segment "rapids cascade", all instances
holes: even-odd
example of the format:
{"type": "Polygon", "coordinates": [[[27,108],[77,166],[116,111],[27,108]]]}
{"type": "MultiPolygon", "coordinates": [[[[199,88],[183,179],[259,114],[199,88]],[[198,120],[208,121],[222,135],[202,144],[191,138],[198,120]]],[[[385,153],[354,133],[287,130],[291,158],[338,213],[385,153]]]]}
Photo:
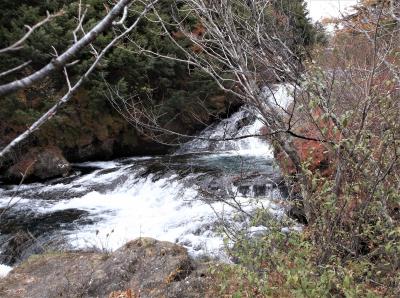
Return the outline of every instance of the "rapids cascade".
{"type": "MultiPolygon", "coordinates": [[[[258,137],[252,137],[220,142],[213,142],[204,139],[232,138],[258,134],[263,124],[248,108],[244,107],[230,117],[208,127],[200,134],[200,138],[182,145],[174,154],[166,156],[134,157],[105,162],[88,162],[73,165],[73,174],[68,177],[55,179],[46,182],[23,185],[0,185],[0,208],[13,207],[2,214],[0,232],[0,263],[13,266],[33,254],[49,249],[98,249],[111,252],[130,240],[140,237],[150,237],[179,244],[187,248],[192,256],[208,255],[222,258],[226,257],[223,252],[224,242],[218,228],[222,222],[235,226],[257,230],[243,213],[238,217],[238,205],[248,215],[258,208],[266,208],[278,216],[284,212],[275,203],[282,198],[280,173],[274,162],[272,150],[267,141],[258,137]]],[[[286,97],[286,93],[275,92],[275,96],[286,97]]]]}

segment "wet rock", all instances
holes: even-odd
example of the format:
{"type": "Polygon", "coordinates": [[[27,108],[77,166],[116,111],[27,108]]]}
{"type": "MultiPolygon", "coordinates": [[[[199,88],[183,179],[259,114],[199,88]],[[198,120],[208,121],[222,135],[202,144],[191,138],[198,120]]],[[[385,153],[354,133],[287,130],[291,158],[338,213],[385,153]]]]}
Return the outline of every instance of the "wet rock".
{"type": "Polygon", "coordinates": [[[106,160],[111,159],[114,155],[114,147],[116,146],[117,142],[115,139],[109,138],[101,141],[96,139],[91,143],[84,146],[78,146],[76,150],[73,153],[71,152],[67,154],[70,155],[75,159],[81,160],[102,159],[106,160]]]}
{"type": "Polygon", "coordinates": [[[52,297],[211,297],[206,294],[210,284],[210,280],[205,265],[196,264],[188,255],[186,250],[178,245],[167,242],[161,242],[147,237],[129,242],[120,249],[109,255],[101,253],[60,253],[35,256],[18,266],[5,278],[0,281],[0,297],[29,297],[33,298],[52,297]]]}
{"type": "Polygon", "coordinates": [[[25,181],[30,180],[43,180],[55,177],[65,176],[69,173],[71,166],[67,160],[64,157],[60,149],[56,147],[48,146],[50,147],[36,147],[32,148],[25,154],[18,158],[16,162],[6,171],[6,179],[19,183],[23,177],[25,181]]]}
{"type": "Polygon", "coordinates": [[[260,197],[266,195],[267,191],[268,190],[267,185],[263,184],[261,185],[254,185],[253,188],[253,193],[255,197],[260,197]]]}
{"type": "Polygon", "coordinates": [[[238,131],[244,127],[249,125],[253,123],[256,119],[255,115],[249,112],[247,112],[243,118],[239,120],[236,124],[236,128],[238,131]]]}
{"type": "Polygon", "coordinates": [[[306,224],[308,223],[307,218],[305,213],[304,208],[301,201],[297,201],[297,204],[294,204],[289,207],[287,211],[288,216],[296,220],[300,223],[302,224],[306,224]]]}
{"type": "Polygon", "coordinates": [[[34,238],[28,233],[21,230],[17,232],[17,233],[10,237],[2,237],[2,243],[1,248],[0,263],[5,264],[10,264],[14,263],[25,250],[34,243],[34,238]]]}
{"type": "Polygon", "coordinates": [[[9,234],[17,232],[20,230],[24,231],[33,230],[37,232],[49,232],[61,227],[66,228],[68,223],[73,223],[84,219],[90,212],[77,209],[71,209],[59,210],[48,213],[34,213],[29,211],[14,213],[11,208],[10,211],[3,214],[1,219],[0,234],[9,234]]]}
{"type": "Polygon", "coordinates": [[[91,220],[84,217],[89,213],[83,210],[71,209],[56,211],[51,213],[37,214],[27,212],[14,213],[12,209],[5,211],[1,218],[0,233],[0,263],[9,265],[13,265],[26,259],[34,254],[42,253],[49,249],[54,249],[64,245],[64,239],[59,234],[55,235],[55,231],[60,229],[67,230],[72,228],[77,224],[92,224],[91,220]]]}

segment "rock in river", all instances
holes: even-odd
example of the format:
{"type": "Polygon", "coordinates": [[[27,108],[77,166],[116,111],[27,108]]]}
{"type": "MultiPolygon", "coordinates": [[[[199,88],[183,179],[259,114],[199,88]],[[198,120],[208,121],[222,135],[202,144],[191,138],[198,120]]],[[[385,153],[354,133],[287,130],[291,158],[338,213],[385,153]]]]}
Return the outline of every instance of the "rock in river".
{"type": "Polygon", "coordinates": [[[44,180],[50,178],[63,176],[67,175],[71,168],[70,164],[64,157],[60,149],[56,147],[49,146],[47,147],[36,147],[32,148],[25,154],[12,166],[6,171],[6,178],[12,181],[19,182],[24,176],[26,180],[44,180]]]}

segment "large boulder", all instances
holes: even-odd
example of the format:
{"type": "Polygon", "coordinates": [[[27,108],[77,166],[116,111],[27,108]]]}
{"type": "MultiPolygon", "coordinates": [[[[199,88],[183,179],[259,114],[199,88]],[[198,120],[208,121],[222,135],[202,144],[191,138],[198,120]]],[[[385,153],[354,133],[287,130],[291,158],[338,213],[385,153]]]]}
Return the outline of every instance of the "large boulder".
{"type": "Polygon", "coordinates": [[[68,174],[71,168],[70,164],[64,157],[60,149],[56,147],[49,146],[47,147],[36,147],[32,148],[26,153],[17,159],[17,160],[6,172],[6,178],[17,183],[23,179],[26,180],[44,180],[50,178],[64,176],[68,174]]]}
{"type": "Polygon", "coordinates": [[[208,292],[210,288],[210,280],[205,264],[200,265],[191,259],[184,248],[175,244],[147,238],[141,238],[128,243],[118,250],[111,254],[82,252],[58,253],[34,256],[12,270],[6,278],[0,280],[0,297],[29,297],[33,298],[52,297],[212,297],[208,292]]]}

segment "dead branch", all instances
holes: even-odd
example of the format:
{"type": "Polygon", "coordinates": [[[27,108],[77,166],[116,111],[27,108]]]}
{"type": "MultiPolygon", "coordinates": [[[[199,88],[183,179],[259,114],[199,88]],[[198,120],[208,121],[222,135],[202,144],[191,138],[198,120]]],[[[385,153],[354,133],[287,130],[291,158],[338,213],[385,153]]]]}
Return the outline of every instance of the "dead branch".
{"type": "Polygon", "coordinates": [[[61,69],[75,57],[76,55],[97,38],[97,36],[111,26],[113,21],[122,13],[124,9],[132,0],[120,0],[101,21],[79,40],[70,47],[63,53],[41,69],[26,77],[0,86],[0,96],[5,95],[20,89],[25,88],[45,78],[57,69],[61,69]]]}
{"type": "MultiPolygon", "coordinates": [[[[133,30],[134,30],[141,19],[148,11],[159,0],[154,0],[145,6],[144,10],[142,12],[137,18],[133,24],[107,44],[99,54],[86,72],[79,79],[73,86],[70,86],[68,92],[50,109],[29,127],[26,131],[21,134],[10,143],[4,148],[0,152],[0,160],[1,160],[20,143],[29,137],[32,133],[38,129],[45,123],[53,117],[61,107],[65,105],[72,97],[76,91],[80,88],[83,83],[89,76],[93,71],[101,60],[105,55],[116,43],[122,39],[127,35],[133,30]]],[[[119,4],[123,2],[122,0],[119,4]]]]}
{"type": "Polygon", "coordinates": [[[20,65],[13,68],[5,71],[1,73],[0,74],[0,78],[8,75],[21,69],[22,69],[28,65],[33,61],[31,60],[29,60],[21,64],[20,65]]]}
{"type": "Polygon", "coordinates": [[[54,14],[50,14],[48,11],[46,18],[32,26],[26,25],[25,26],[28,30],[26,34],[17,41],[11,45],[5,48],[1,49],[0,50],[0,54],[3,53],[11,51],[15,51],[20,50],[23,46],[24,42],[28,39],[33,32],[40,27],[49,22],[55,18],[64,14],[64,11],[61,11],[54,14]]]}

